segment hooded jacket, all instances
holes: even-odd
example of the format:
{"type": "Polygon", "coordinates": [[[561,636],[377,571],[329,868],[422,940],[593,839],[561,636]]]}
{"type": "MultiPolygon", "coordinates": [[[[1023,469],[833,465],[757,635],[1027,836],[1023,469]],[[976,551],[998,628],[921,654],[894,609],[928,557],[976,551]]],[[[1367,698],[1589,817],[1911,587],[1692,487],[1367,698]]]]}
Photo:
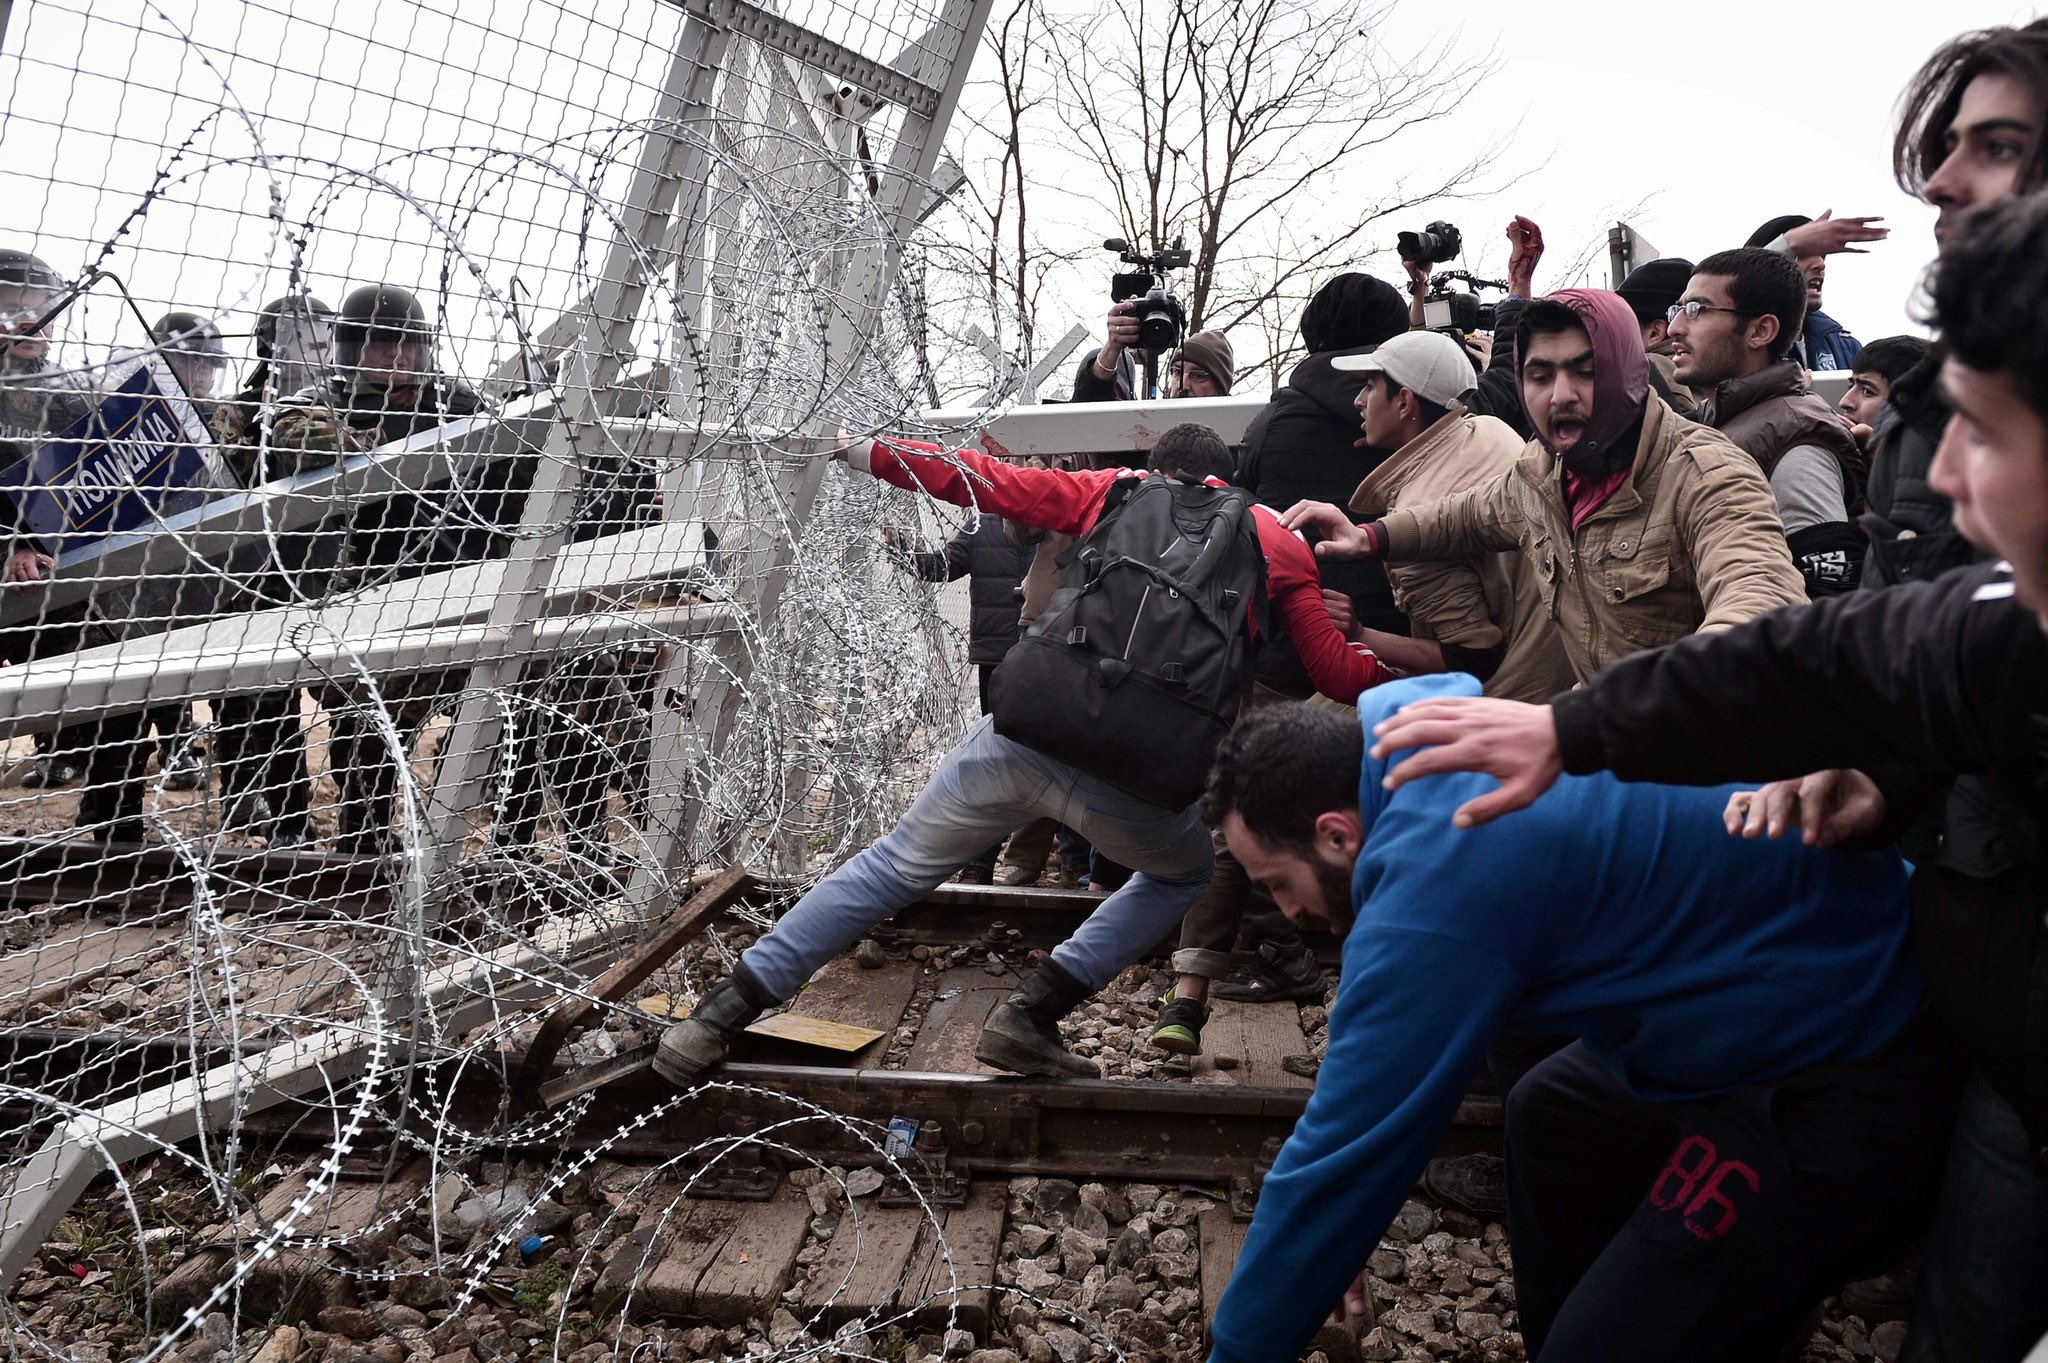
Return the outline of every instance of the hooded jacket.
{"type": "MultiPolygon", "coordinates": [[[[1577,449],[1605,466],[1632,430],[1639,429],[1625,479],[1575,527],[1564,493],[1562,461],[1535,440],[1512,469],[1471,490],[1387,516],[1375,534],[1388,562],[1435,560],[1513,551],[1517,584],[1537,591],[1579,680],[1640,649],[1658,647],[1694,632],[1726,629],[1777,607],[1805,602],[1805,587],[1790,556],[1772,492],[1755,461],[1717,432],[1682,418],[1648,393],[1647,362],[1633,315],[1616,295],[1586,289],[1552,296],[1579,315],[1595,346],[1594,411],[1577,449]]],[[[1530,331],[1525,322],[1517,333],[1518,373],[1530,331]]]]}
{"type": "MultiPolygon", "coordinates": [[[[1303,499],[1342,504],[1386,455],[1385,451],[1356,447],[1361,425],[1354,403],[1367,375],[1333,369],[1331,362],[1336,356],[1371,353],[1372,346],[1312,354],[1296,365],[1287,380],[1249,424],[1235,482],[1264,505],[1282,513],[1303,499]]],[[[1409,632],[1408,620],[1397,605],[1383,565],[1367,562],[1322,564],[1323,586],[1349,596],[1360,625],[1403,636],[1409,632]]],[[[1262,649],[1256,672],[1259,682],[1298,699],[1314,692],[1298,655],[1288,646],[1262,649]]]]}
{"type": "Polygon", "coordinates": [[[1576,1036],[1634,1094],[1653,1103],[1701,1098],[1870,1054],[1894,1038],[1918,1006],[1922,988],[1909,945],[1904,868],[1896,852],[1828,853],[1789,839],[1732,846],[1720,817],[1729,791],[1624,784],[1608,776],[1564,778],[1526,810],[1468,831],[1451,828],[1453,809],[1495,785],[1482,773],[1439,774],[1384,791],[1387,761],[1370,757],[1371,728],[1409,702],[1478,691],[1468,676],[1405,679],[1361,696],[1358,715],[1369,739],[1357,790],[1364,840],[1351,880],[1354,913],[1328,1027],[1328,1051],[1312,1096],[1262,1185],[1256,1214],[1211,1326],[1211,1363],[1296,1358],[1373,1249],[1439,1142],[1494,1037],[1503,1031],[1576,1036]]]}
{"type": "MultiPolygon", "coordinates": [[[[1388,569],[1397,604],[1407,613],[1416,635],[1445,646],[1447,671],[1473,671],[1460,663],[1459,652],[1498,653],[1498,664],[1483,678],[1486,694],[1539,703],[1574,683],[1571,668],[1532,581],[1517,578],[1512,555],[1495,553],[1460,561],[1390,565],[1388,569]]],[[[1484,483],[1514,467],[1524,443],[1504,422],[1454,409],[1380,464],[1358,487],[1349,504],[1352,512],[1376,519],[1397,508],[1423,505],[1484,483]]]]}

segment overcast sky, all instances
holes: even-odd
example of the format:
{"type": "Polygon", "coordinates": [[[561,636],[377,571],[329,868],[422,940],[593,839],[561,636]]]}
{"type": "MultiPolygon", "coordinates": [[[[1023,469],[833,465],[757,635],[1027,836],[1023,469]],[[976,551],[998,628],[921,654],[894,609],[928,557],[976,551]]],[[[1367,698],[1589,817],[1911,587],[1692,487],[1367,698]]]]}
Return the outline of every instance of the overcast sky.
{"type": "MultiPolygon", "coordinates": [[[[1560,262],[1604,234],[1612,210],[1654,195],[1633,221],[1662,254],[1693,257],[1741,244],[1757,225],[1782,213],[1884,214],[1894,235],[1867,255],[1832,260],[1823,307],[1863,340],[1907,329],[1906,298],[1933,252],[1932,213],[1898,190],[1889,172],[1894,103],[1914,70],[1939,44],[1965,30],[2035,18],[2037,6],[1966,0],[1936,5],[1889,0],[1841,7],[1734,0],[1713,4],[1569,5],[1473,0],[1438,6],[1411,0],[1396,7],[1385,31],[1391,45],[1422,44],[1454,16],[1473,45],[1498,47],[1502,73],[1460,111],[1463,128],[1438,132],[1452,144],[1515,129],[1502,173],[1526,172],[1515,187],[1477,203],[1445,203],[1439,212],[1464,227],[1483,275],[1505,269],[1505,221],[1517,211],[1537,219],[1560,262]]],[[[1342,212],[1348,191],[1331,186],[1326,211],[1342,212]]],[[[1567,284],[1553,273],[1539,276],[1539,287],[1567,284]]],[[[1593,282],[1605,284],[1604,251],[1593,282]]]]}

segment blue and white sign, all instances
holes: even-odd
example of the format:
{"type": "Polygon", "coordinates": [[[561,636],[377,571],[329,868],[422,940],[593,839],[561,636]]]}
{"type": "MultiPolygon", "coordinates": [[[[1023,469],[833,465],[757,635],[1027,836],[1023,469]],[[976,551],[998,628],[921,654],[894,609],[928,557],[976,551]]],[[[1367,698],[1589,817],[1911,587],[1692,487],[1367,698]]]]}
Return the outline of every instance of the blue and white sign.
{"type": "Polygon", "coordinates": [[[0,472],[0,488],[15,500],[24,523],[51,552],[62,552],[122,531],[145,527],[200,503],[223,484],[216,452],[203,422],[155,355],[145,355],[114,363],[101,376],[103,397],[95,410],[42,442],[24,459],[0,472]]]}

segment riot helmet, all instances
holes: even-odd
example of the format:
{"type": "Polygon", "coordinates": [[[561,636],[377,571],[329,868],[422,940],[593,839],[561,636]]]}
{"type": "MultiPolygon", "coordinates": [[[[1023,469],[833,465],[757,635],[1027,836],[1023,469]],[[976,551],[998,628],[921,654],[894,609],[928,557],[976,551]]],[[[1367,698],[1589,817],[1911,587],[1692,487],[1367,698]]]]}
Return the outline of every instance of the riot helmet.
{"type": "Polygon", "coordinates": [[[254,330],[254,350],[260,364],[249,380],[252,387],[287,396],[323,382],[335,365],[334,310],[321,300],[308,294],[291,294],[268,302],[257,314],[254,330]]]}
{"type": "Polygon", "coordinates": [[[433,374],[434,336],[419,300],[410,291],[390,285],[368,285],[356,289],[346,296],[334,324],[336,365],[352,387],[359,391],[388,391],[418,387],[433,374]]]}
{"type": "Polygon", "coordinates": [[[37,324],[56,304],[65,286],[61,278],[39,257],[19,249],[0,249],[0,367],[35,366],[47,356],[48,341],[37,324]]]}
{"type": "Polygon", "coordinates": [[[163,315],[151,328],[151,336],[178,382],[190,398],[204,401],[212,398],[224,388],[222,377],[228,366],[228,358],[219,327],[196,314],[185,311],[174,311],[163,315]]]}

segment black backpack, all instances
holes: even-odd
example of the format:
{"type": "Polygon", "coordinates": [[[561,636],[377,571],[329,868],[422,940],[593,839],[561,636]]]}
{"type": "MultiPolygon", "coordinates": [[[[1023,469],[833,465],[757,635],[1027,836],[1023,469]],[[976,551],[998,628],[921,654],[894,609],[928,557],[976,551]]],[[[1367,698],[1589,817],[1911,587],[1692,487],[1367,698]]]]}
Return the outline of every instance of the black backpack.
{"type": "Polygon", "coordinates": [[[1094,528],[1063,557],[1067,574],[1042,615],[1006,656],[992,678],[989,709],[998,733],[1151,803],[1178,811],[1201,797],[1217,745],[1231,728],[1252,683],[1254,640],[1247,617],[1263,638],[1266,626],[1266,566],[1248,491],[1152,474],[1114,483],[1094,528]]]}

